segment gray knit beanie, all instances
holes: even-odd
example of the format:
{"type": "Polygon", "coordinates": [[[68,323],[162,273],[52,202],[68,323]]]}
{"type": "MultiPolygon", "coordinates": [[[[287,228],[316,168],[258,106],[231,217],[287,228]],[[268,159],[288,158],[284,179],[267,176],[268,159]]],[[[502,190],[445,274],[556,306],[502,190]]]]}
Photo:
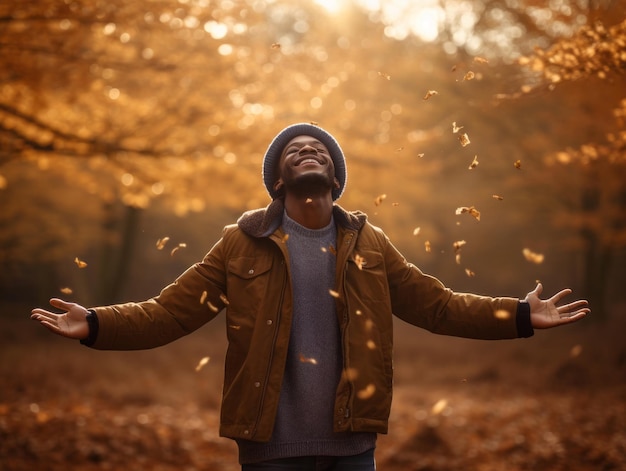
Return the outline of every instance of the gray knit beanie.
{"type": "Polygon", "coordinates": [[[263,162],[263,175],[264,183],[269,194],[274,199],[278,196],[277,192],[273,189],[275,174],[275,170],[280,160],[282,152],[289,141],[296,137],[304,135],[313,137],[325,145],[329,152],[334,164],[335,170],[335,175],[340,184],[339,188],[333,189],[332,194],[333,201],[338,199],[342,195],[347,179],[347,171],[344,154],[338,143],[333,136],[323,129],[318,126],[307,123],[298,123],[289,126],[282,130],[273,140],[270,144],[265,154],[263,162]]]}

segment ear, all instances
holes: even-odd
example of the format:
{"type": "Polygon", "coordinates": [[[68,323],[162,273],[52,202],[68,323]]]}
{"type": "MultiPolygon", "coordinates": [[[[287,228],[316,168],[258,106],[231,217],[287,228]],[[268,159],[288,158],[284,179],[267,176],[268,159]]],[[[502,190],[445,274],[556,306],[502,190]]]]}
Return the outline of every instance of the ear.
{"type": "Polygon", "coordinates": [[[274,191],[277,192],[282,188],[284,184],[282,180],[282,179],[279,178],[274,184],[273,187],[274,191]]]}
{"type": "Polygon", "coordinates": [[[341,185],[338,179],[335,176],[334,181],[334,185],[336,189],[340,189],[341,187],[341,185]]]}

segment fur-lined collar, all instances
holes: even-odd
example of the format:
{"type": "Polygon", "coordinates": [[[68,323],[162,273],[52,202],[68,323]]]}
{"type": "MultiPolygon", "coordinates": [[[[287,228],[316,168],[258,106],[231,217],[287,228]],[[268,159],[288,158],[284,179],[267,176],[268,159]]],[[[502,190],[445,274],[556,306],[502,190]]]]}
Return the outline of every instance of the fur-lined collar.
{"type": "MultiPolygon", "coordinates": [[[[272,201],[267,207],[253,210],[247,211],[241,215],[237,222],[238,227],[247,234],[253,237],[267,237],[281,226],[284,212],[284,207],[283,200],[279,198],[272,201]]],[[[333,215],[337,225],[350,229],[358,231],[365,223],[367,219],[366,214],[360,211],[353,211],[349,212],[335,204],[333,207],[333,215]]]]}

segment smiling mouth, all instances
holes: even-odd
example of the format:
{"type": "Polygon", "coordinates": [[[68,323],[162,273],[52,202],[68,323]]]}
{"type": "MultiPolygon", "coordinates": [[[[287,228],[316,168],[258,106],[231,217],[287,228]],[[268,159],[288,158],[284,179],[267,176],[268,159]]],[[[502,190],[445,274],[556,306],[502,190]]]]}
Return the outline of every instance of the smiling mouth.
{"type": "Polygon", "coordinates": [[[306,165],[310,164],[321,165],[321,162],[320,162],[316,159],[308,157],[309,158],[304,158],[304,159],[298,162],[297,162],[296,166],[306,165]]]}

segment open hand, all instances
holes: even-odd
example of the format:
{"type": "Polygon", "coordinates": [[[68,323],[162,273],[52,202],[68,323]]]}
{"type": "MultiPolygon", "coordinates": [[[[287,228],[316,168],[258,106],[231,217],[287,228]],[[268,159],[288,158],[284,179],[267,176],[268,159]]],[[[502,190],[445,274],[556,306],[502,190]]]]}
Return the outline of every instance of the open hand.
{"type": "Polygon", "coordinates": [[[57,298],[53,298],[49,301],[52,306],[66,312],[60,314],[54,313],[40,308],[36,308],[31,311],[31,319],[35,320],[51,331],[62,336],[74,339],[84,339],[88,337],[89,333],[89,327],[86,318],[88,312],[86,308],[75,303],[66,302],[57,298]]]}
{"type": "Polygon", "coordinates": [[[550,328],[578,321],[587,315],[590,311],[587,300],[579,300],[559,306],[557,305],[562,298],[572,293],[571,289],[564,289],[546,300],[539,299],[543,289],[542,283],[538,283],[535,289],[526,295],[525,301],[529,303],[532,328],[543,329],[550,328]]]}

